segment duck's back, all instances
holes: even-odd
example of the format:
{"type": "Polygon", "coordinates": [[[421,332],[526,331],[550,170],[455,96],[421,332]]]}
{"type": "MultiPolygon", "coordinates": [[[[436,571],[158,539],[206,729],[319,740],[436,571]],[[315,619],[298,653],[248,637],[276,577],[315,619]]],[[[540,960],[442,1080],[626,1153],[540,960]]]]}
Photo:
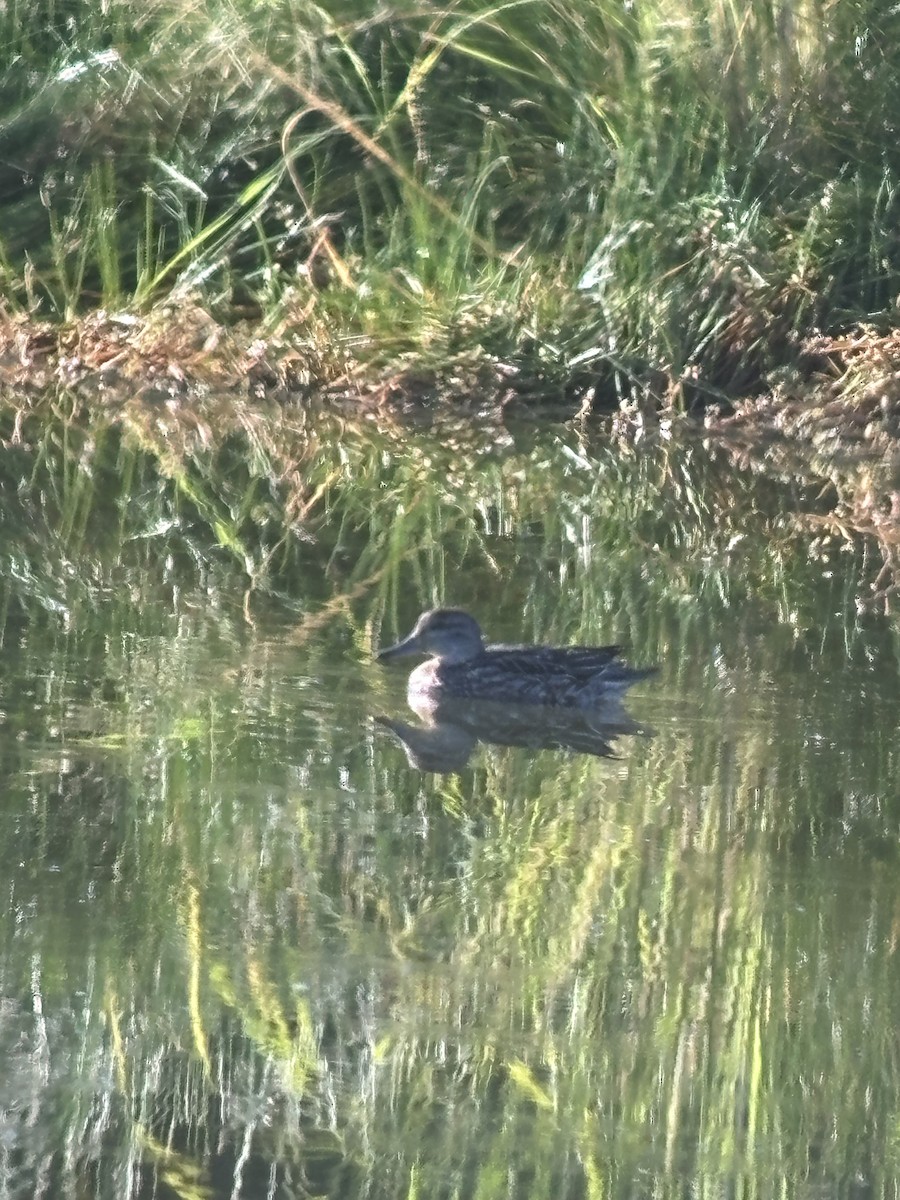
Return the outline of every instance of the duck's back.
{"type": "Polygon", "coordinates": [[[413,672],[409,682],[410,693],[544,705],[588,706],[619,692],[651,672],[630,667],[619,659],[620,648],[616,646],[592,647],[545,647],[496,645],[488,647],[479,656],[461,663],[429,661],[413,672]]]}

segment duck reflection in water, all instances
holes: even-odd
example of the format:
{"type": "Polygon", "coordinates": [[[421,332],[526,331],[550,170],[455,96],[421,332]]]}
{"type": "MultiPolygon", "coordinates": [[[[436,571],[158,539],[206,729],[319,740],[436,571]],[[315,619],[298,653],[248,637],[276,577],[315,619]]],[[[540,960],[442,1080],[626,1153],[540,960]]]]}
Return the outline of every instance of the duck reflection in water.
{"type": "Polygon", "coordinates": [[[412,709],[428,723],[423,728],[385,719],[380,720],[404,742],[411,764],[425,770],[450,771],[463,767],[477,741],[536,748],[566,748],[603,757],[612,754],[610,740],[621,734],[642,732],[621,706],[624,693],[634,682],[653,673],[655,668],[632,668],[619,658],[619,647],[566,647],[485,645],[478,622],[463,610],[442,608],[423,612],[409,636],[376,656],[381,663],[406,655],[425,654],[428,660],[413,671],[408,682],[408,700],[412,709]]]}

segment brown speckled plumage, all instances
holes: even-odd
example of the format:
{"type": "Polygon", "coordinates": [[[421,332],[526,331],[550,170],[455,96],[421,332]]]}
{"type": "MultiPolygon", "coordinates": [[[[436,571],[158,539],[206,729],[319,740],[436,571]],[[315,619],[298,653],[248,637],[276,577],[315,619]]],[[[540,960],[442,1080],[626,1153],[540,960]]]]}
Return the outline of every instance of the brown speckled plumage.
{"type": "Polygon", "coordinates": [[[377,659],[384,661],[405,655],[424,654],[430,657],[410,674],[408,690],[410,698],[478,699],[539,705],[589,708],[625,691],[632,683],[653,673],[653,669],[635,669],[620,660],[618,646],[593,647],[485,646],[478,623],[468,613],[457,609],[435,609],[421,614],[412,632],[399,643],[380,652],[377,659]]]}

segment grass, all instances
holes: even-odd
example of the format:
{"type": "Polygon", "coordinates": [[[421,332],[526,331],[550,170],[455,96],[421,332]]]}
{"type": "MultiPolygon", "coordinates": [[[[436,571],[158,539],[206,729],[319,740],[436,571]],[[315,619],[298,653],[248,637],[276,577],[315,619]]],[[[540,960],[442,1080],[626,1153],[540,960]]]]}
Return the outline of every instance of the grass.
{"type": "Polygon", "coordinates": [[[412,364],[444,369],[462,352],[507,363],[522,388],[543,394],[614,394],[637,380],[660,380],[701,400],[754,388],[775,368],[796,361],[802,339],[813,329],[837,333],[864,319],[888,327],[898,286],[897,193],[900,159],[891,115],[900,71],[894,15],[871,1],[655,5],[630,10],[611,0],[476,2],[371,10],[352,4],[155,1],[144,7],[113,0],[102,11],[87,3],[12,5],[2,15],[0,94],[4,100],[0,264],[8,307],[69,320],[98,307],[142,310],[191,297],[227,326],[242,318],[282,352],[322,358],[325,338],[370,375],[412,364]]]}

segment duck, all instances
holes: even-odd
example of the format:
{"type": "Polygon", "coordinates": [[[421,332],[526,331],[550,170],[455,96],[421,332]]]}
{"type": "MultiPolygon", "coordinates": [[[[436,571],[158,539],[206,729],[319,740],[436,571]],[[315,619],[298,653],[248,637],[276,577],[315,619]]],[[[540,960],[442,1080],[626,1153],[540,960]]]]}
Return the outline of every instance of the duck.
{"type": "Polygon", "coordinates": [[[472,700],[586,709],[620,698],[631,684],[654,673],[656,668],[633,668],[620,659],[621,648],[616,645],[600,646],[486,645],[481,628],[474,617],[462,609],[441,607],[422,612],[410,633],[398,643],[380,650],[376,659],[382,663],[410,655],[427,655],[427,660],[412,671],[408,683],[408,699],[413,707],[424,701],[429,708],[442,701],[472,700]]]}

